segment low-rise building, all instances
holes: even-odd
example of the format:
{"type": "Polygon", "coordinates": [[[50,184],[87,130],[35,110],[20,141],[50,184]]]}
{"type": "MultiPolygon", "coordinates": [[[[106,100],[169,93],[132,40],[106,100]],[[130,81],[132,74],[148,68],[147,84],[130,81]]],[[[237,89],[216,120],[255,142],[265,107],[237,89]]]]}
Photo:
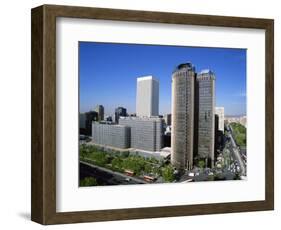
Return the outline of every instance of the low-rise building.
{"type": "Polygon", "coordinates": [[[164,133],[163,126],[163,119],[158,117],[120,117],[119,122],[120,126],[121,125],[127,126],[131,128],[131,135],[130,142],[131,148],[132,148],[151,151],[160,151],[163,146],[163,137],[164,133]]]}
{"type": "Polygon", "coordinates": [[[130,147],[130,127],[124,125],[104,124],[103,124],[96,122],[92,123],[92,136],[93,142],[100,145],[116,147],[117,148],[125,149],[130,147]]]}

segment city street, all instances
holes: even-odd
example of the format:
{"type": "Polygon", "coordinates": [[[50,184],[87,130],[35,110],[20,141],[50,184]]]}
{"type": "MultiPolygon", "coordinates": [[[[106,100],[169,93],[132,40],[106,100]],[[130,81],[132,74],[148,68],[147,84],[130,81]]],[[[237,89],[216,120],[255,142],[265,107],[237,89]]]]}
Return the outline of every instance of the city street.
{"type": "Polygon", "coordinates": [[[86,177],[94,177],[97,181],[99,184],[108,185],[117,185],[138,184],[144,184],[148,182],[146,182],[137,178],[124,175],[124,174],[118,172],[114,172],[111,170],[94,165],[81,161],[80,162],[80,180],[81,180],[86,177]]]}
{"type": "Polygon", "coordinates": [[[227,127],[229,131],[228,137],[230,138],[230,150],[232,153],[235,159],[236,159],[238,164],[240,168],[241,174],[242,176],[246,176],[246,167],[241,155],[239,149],[234,140],[231,127],[228,124],[227,127]]]}

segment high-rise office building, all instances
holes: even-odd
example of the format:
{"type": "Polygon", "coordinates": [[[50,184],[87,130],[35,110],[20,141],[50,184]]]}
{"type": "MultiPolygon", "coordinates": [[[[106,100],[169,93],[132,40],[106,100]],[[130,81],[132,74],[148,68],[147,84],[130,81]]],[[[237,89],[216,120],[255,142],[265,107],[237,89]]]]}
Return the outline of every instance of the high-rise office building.
{"type": "Polygon", "coordinates": [[[126,116],[127,115],[127,111],[126,108],[120,107],[119,107],[115,109],[115,122],[118,123],[119,121],[119,117],[122,116],[126,116]]]}
{"type": "Polygon", "coordinates": [[[95,108],[95,110],[98,114],[98,120],[100,121],[104,120],[104,107],[101,105],[97,105],[95,108]]]}
{"type": "Polygon", "coordinates": [[[198,126],[197,130],[198,134],[198,139],[197,146],[198,144],[197,154],[199,159],[204,159],[209,166],[214,167],[214,136],[215,130],[214,132],[215,124],[215,76],[213,72],[209,70],[203,70],[197,75],[196,80],[196,87],[198,98],[198,126]]]}
{"type": "Polygon", "coordinates": [[[136,115],[140,117],[145,117],[158,116],[159,114],[159,81],[151,76],[143,76],[145,77],[141,77],[137,78],[137,86],[136,107],[136,115]]]}
{"type": "Polygon", "coordinates": [[[90,111],[85,113],[80,113],[79,116],[79,126],[80,134],[89,135],[89,136],[92,135],[92,122],[94,121],[98,121],[98,113],[94,111],[90,111]]]}
{"type": "Polygon", "coordinates": [[[224,107],[215,107],[215,114],[219,115],[218,116],[218,130],[222,131],[223,133],[224,131],[224,107]]]}
{"type": "Polygon", "coordinates": [[[188,169],[192,169],[193,165],[194,137],[194,105],[195,97],[194,93],[195,87],[195,79],[196,75],[194,66],[190,63],[179,64],[175,70],[172,75],[172,127],[171,146],[172,150],[171,159],[172,164],[179,170],[188,169]]]}

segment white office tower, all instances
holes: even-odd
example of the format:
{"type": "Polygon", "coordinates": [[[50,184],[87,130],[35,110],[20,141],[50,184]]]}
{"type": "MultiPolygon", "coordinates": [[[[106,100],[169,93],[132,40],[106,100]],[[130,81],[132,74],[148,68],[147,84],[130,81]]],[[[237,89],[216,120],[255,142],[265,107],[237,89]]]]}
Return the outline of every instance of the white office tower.
{"type": "Polygon", "coordinates": [[[223,133],[224,131],[224,107],[216,107],[215,109],[215,113],[217,114],[219,119],[218,124],[218,130],[222,131],[223,133]]]}
{"type": "Polygon", "coordinates": [[[137,86],[136,107],[136,115],[140,117],[145,117],[158,116],[159,114],[159,81],[151,76],[143,76],[145,77],[141,77],[137,78],[137,86]]]}

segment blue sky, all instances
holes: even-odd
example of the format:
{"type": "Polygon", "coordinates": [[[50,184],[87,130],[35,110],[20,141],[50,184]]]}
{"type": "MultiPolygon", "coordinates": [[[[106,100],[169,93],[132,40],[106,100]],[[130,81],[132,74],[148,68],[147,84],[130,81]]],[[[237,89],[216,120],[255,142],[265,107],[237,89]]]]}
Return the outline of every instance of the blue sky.
{"type": "Polygon", "coordinates": [[[98,104],[104,105],[106,115],[111,115],[116,107],[121,106],[126,108],[129,113],[135,113],[136,93],[136,81],[137,77],[147,75],[152,75],[160,81],[159,110],[160,114],[171,113],[171,75],[173,70],[179,63],[192,62],[196,68],[196,72],[200,72],[203,69],[210,69],[215,73],[216,79],[216,106],[221,106],[225,107],[225,115],[246,115],[246,49],[240,49],[193,47],[168,46],[106,43],[86,42],[79,42],[79,68],[80,100],[80,112],[85,112],[91,110],[98,104]]]}

